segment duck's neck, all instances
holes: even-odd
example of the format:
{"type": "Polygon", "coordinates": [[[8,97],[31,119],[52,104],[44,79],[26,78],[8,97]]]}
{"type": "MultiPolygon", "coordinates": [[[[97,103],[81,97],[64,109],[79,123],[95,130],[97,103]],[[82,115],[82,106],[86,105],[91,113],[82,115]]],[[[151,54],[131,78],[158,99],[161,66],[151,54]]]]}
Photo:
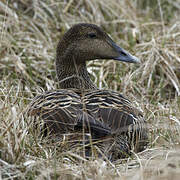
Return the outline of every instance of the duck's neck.
{"type": "Polygon", "coordinates": [[[63,56],[57,56],[56,63],[56,71],[59,82],[60,88],[65,89],[69,88],[84,89],[97,89],[97,88],[91,80],[89,76],[89,74],[87,70],[86,64],[84,63],[79,64],[79,65],[75,63],[77,61],[73,61],[71,58],[73,57],[63,56]]]}

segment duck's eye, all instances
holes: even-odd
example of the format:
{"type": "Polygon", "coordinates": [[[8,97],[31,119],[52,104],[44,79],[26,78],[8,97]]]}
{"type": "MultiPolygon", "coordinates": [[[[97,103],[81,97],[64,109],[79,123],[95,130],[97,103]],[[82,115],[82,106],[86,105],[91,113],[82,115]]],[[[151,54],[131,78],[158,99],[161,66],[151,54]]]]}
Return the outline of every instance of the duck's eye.
{"type": "Polygon", "coordinates": [[[88,37],[92,39],[96,38],[97,37],[95,33],[88,33],[88,37]]]}

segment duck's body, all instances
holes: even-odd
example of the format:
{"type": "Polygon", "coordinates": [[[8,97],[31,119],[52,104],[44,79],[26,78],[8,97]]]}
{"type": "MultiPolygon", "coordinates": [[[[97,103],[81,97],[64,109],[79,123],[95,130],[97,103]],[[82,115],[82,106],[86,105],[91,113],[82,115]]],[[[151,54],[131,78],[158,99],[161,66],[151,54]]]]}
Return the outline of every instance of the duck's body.
{"type": "Polygon", "coordinates": [[[136,62],[139,60],[128,53],[114,43],[108,35],[95,25],[89,24],[79,24],[74,26],[64,35],[57,48],[56,69],[61,89],[45,93],[35,98],[31,104],[29,111],[30,115],[40,116],[42,117],[51,131],[57,134],[62,134],[72,132],[90,132],[93,140],[102,140],[102,148],[109,158],[113,160],[123,157],[128,154],[133,148],[137,152],[141,151],[147,143],[147,131],[144,120],[140,111],[133,107],[129,100],[128,100],[119,93],[107,90],[99,90],[91,81],[87,71],[85,61],[99,58],[112,59],[129,62],[136,62]]]}

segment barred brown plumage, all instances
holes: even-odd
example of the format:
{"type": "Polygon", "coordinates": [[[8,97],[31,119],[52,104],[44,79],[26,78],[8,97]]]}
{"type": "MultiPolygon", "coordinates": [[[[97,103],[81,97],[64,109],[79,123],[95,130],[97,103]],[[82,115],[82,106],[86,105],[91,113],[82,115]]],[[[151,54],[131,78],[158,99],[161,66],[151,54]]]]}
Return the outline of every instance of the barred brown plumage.
{"type": "Polygon", "coordinates": [[[138,152],[143,150],[147,144],[148,140],[146,123],[140,111],[134,107],[130,101],[117,92],[106,90],[99,90],[91,81],[87,71],[85,61],[99,58],[112,59],[129,62],[138,62],[139,60],[135,57],[131,55],[121,48],[116,45],[108,35],[104,32],[98,26],[90,24],[79,24],[72,27],[63,37],[60,41],[57,48],[56,69],[61,89],[56,90],[43,93],[43,94],[34,98],[30,105],[28,113],[32,116],[40,116],[44,121],[52,133],[59,134],[74,132],[89,132],[94,142],[102,139],[101,143],[97,143],[101,150],[106,154],[109,159],[114,160],[118,158],[127,157],[132,149],[138,152]],[[88,36],[90,32],[94,36],[88,36]]]}

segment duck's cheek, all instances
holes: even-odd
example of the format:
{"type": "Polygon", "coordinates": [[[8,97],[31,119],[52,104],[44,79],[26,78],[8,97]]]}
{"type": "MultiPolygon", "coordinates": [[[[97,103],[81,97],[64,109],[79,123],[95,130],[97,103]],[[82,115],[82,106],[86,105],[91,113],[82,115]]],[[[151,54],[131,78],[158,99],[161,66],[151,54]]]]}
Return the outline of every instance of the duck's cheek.
{"type": "Polygon", "coordinates": [[[97,53],[95,49],[91,43],[83,43],[83,46],[80,42],[78,46],[78,43],[77,45],[72,47],[71,50],[71,52],[70,52],[74,59],[75,58],[77,60],[79,61],[77,62],[85,62],[83,61],[98,59],[100,57],[97,53]]]}
{"type": "Polygon", "coordinates": [[[89,53],[93,56],[92,59],[94,58],[99,59],[114,59],[114,58],[119,56],[119,52],[115,49],[111,43],[111,42],[101,39],[97,39],[88,44],[89,53]]]}

